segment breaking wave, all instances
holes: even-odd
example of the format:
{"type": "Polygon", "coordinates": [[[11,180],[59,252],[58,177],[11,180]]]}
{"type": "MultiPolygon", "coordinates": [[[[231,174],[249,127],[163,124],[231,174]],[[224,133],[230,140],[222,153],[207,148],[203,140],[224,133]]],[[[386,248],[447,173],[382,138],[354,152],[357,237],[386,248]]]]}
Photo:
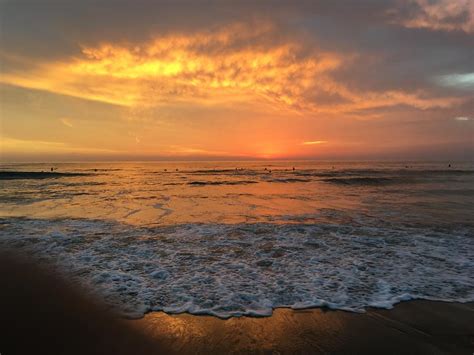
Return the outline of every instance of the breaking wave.
{"type": "Polygon", "coordinates": [[[196,186],[217,185],[243,185],[259,183],[257,181],[245,180],[238,180],[236,181],[196,181],[188,182],[188,185],[196,186]]]}
{"type": "Polygon", "coordinates": [[[418,298],[461,302],[474,301],[474,233],[472,226],[418,227],[381,225],[374,227],[367,223],[363,225],[335,224],[275,224],[267,223],[245,224],[185,224],[148,228],[98,220],[75,219],[43,220],[5,218],[0,220],[0,246],[22,252],[54,267],[72,282],[81,284],[101,297],[107,303],[129,317],[141,317],[145,312],[162,310],[171,313],[209,314],[224,318],[244,315],[269,316],[276,307],[306,308],[323,306],[335,309],[363,312],[366,307],[390,308],[399,301],[418,298]]]}

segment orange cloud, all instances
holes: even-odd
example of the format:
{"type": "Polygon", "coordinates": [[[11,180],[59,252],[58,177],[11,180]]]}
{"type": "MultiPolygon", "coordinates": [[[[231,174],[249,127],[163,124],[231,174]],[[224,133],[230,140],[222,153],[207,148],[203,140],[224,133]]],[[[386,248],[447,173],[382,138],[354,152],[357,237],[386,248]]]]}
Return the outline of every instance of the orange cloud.
{"type": "Polygon", "coordinates": [[[73,125],[70,119],[68,118],[62,118],[61,117],[60,122],[63,124],[68,127],[72,128],[73,126],[73,125]]]}
{"type": "Polygon", "coordinates": [[[315,141],[306,141],[301,144],[303,145],[318,145],[327,143],[327,141],[322,140],[319,140],[315,141]]]}
{"type": "Polygon", "coordinates": [[[259,25],[237,24],[216,30],[190,34],[167,34],[141,44],[123,44],[105,43],[96,47],[83,46],[81,56],[68,60],[32,65],[33,70],[6,74],[0,77],[1,82],[29,88],[39,89],[129,107],[154,107],[171,103],[190,103],[200,105],[217,105],[233,102],[243,102],[261,107],[265,105],[272,109],[311,113],[341,113],[386,106],[402,104],[424,109],[434,107],[450,107],[460,102],[460,98],[429,98],[424,92],[406,93],[402,91],[368,92],[358,92],[331,78],[331,72],[350,62],[351,57],[312,48],[309,52],[300,42],[288,39],[278,41],[274,39],[275,28],[270,24],[264,23],[259,25]],[[327,102],[313,98],[317,92],[342,97],[341,103],[327,102]]]}

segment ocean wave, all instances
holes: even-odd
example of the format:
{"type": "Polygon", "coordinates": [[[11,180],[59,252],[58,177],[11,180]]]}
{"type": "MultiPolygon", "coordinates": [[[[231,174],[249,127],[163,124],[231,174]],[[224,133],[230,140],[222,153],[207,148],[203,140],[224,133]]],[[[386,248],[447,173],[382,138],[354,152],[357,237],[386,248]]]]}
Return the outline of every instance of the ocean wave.
{"type": "Polygon", "coordinates": [[[279,178],[275,179],[267,180],[267,182],[287,183],[293,183],[304,182],[308,182],[312,181],[310,179],[294,178],[279,178]]]}
{"type": "Polygon", "coordinates": [[[408,182],[405,180],[391,178],[379,177],[348,177],[346,178],[340,177],[336,178],[331,178],[323,179],[320,181],[341,185],[384,185],[399,182],[408,182]]]}
{"type": "Polygon", "coordinates": [[[98,172],[113,172],[122,171],[125,169],[115,168],[91,168],[87,169],[82,169],[83,171],[98,172]]]}
{"type": "Polygon", "coordinates": [[[242,170],[236,169],[210,169],[206,170],[193,170],[188,172],[188,173],[193,174],[208,174],[212,175],[219,174],[233,173],[241,171],[242,170]]]}
{"type": "Polygon", "coordinates": [[[0,171],[0,180],[6,180],[29,179],[47,179],[56,178],[69,177],[86,176],[91,174],[83,173],[74,173],[46,172],[42,171],[38,172],[24,171],[0,171]]]}
{"type": "Polygon", "coordinates": [[[0,246],[21,252],[51,265],[75,283],[80,283],[127,316],[137,318],[150,311],[162,311],[173,313],[209,314],[224,318],[244,315],[269,316],[276,307],[306,308],[322,306],[362,313],[367,306],[389,308],[399,301],[415,298],[465,302],[474,300],[474,229],[457,225],[433,228],[428,225],[416,227],[378,223],[378,227],[353,224],[185,224],[155,227],[134,227],[114,222],[81,219],[37,220],[25,219],[0,219],[0,246]]]}
{"type": "Polygon", "coordinates": [[[331,177],[377,177],[382,176],[421,177],[448,176],[459,176],[474,175],[474,170],[459,170],[451,169],[447,170],[439,169],[398,169],[394,170],[386,169],[344,169],[342,170],[333,170],[329,171],[313,170],[303,170],[294,172],[294,174],[299,176],[324,177],[330,178],[331,177]]]}
{"type": "Polygon", "coordinates": [[[187,183],[188,185],[197,186],[218,185],[243,185],[259,183],[257,181],[247,180],[239,180],[237,181],[192,181],[187,183]]]}

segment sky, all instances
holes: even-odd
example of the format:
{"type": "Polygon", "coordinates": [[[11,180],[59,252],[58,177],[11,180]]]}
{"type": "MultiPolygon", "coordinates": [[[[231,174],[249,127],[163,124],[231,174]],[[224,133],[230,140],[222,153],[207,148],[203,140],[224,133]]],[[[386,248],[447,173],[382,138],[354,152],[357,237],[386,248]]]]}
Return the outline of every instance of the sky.
{"type": "Polygon", "coordinates": [[[0,161],[100,160],[235,160],[258,159],[415,160],[474,160],[474,0],[411,0],[215,1],[29,0],[0,0],[0,161]]]}

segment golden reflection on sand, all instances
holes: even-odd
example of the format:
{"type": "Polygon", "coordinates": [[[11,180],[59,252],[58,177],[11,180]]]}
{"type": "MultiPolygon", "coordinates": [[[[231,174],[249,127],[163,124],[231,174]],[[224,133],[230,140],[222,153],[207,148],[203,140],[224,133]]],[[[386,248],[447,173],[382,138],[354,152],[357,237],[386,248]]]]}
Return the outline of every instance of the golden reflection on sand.
{"type": "Polygon", "coordinates": [[[320,309],[296,310],[279,308],[274,311],[272,316],[259,318],[251,317],[232,318],[225,320],[210,316],[198,316],[187,314],[171,315],[161,312],[148,313],[143,319],[131,321],[133,325],[144,331],[146,335],[178,353],[208,354],[213,353],[308,353],[315,354],[340,353],[344,354],[363,353],[371,353],[399,354],[409,349],[414,353],[428,353],[432,354],[453,353],[468,349],[474,340],[468,333],[474,333],[474,303],[465,304],[421,301],[399,303],[393,310],[369,310],[363,314],[320,309]]]}
{"type": "Polygon", "coordinates": [[[150,313],[143,318],[134,322],[149,335],[158,340],[170,343],[174,349],[184,351],[192,349],[197,352],[205,352],[210,350],[214,352],[238,351],[258,351],[282,348],[288,351],[296,351],[309,345],[317,348],[315,333],[321,333],[332,337],[343,330],[345,323],[339,312],[327,312],[320,310],[306,310],[296,311],[289,309],[276,309],[271,317],[263,317],[263,318],[249,317],[232,318],[224,320],[211,316],[196,316],[188,314],[171,315],[161,312],[150,313]]]}

